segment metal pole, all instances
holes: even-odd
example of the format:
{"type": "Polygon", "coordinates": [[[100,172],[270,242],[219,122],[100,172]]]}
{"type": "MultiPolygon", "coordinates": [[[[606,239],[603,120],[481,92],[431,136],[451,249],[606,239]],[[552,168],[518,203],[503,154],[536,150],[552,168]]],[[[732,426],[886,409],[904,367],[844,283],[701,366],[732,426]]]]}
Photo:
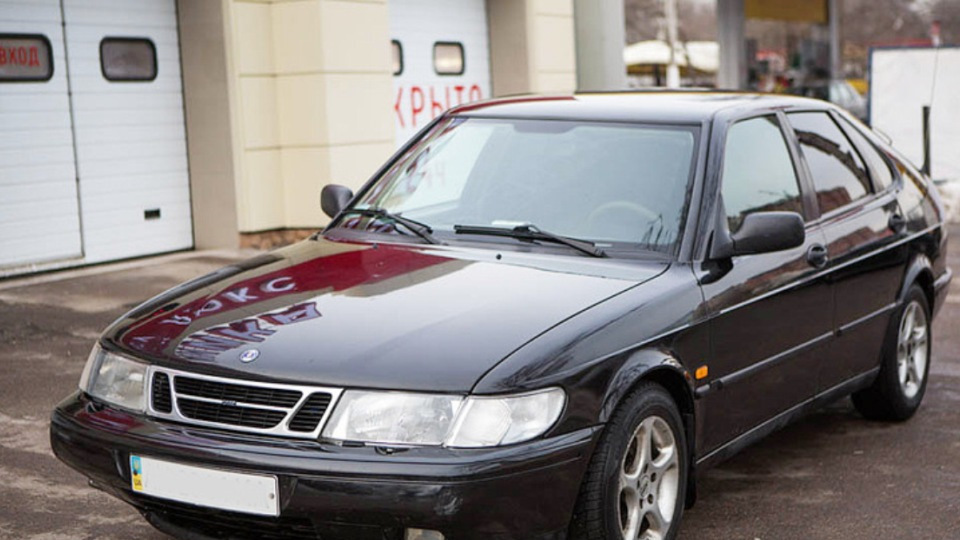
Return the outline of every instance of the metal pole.
{"type": "Polygon", "coordinates": [[[669,60],[666,71],[666,86],[669,88],[679,88],[681,84],[677,55],[678,39],[678,20],[676,0],[664,0],[665,4],[664,8],[666,21],[667,40],[670,51],[669,60]]]}
{"type": "Polygon", "coordinates": [[[830,77],[833,79],[839,79],[843,78],[841,61],[841,57],[840,20],[841,16],[839,6],[840,0],[828,0],[828,21],[829,37],[830,59],[830,77]]]}
{"type": "Polygon", "coordinates": [[[577,82],[579,91],[604,90],[626,89],[626,68],[623,58],[623,52],[625,41],[624,5],[623,0],[573,0],[576,40],[577,82]]]}
{"type": "Polygon", "coordinates": [[[719,49],[719,68],[717,76],[717,84],[718,88],[735,89],[743,89],[746,85],[746,50],[744,42],[745,34],[745,23],[744,0],[717,0],[717,29],[719,49]]]}
{"type": "Polygon", "coordinates": [[[922,108],[923,161],[922,172],[929,177],[931,173],[931,157],[930,153],[931,147],[930,120],[930,113],[931,107],[925,104],[922,108]]]}

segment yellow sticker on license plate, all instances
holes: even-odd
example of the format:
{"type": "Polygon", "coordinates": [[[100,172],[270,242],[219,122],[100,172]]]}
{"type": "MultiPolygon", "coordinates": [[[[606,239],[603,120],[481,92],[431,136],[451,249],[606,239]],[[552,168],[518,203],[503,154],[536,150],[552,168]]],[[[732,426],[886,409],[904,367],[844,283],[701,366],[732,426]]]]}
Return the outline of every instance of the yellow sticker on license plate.
{"type": "Polygon", "coordinates": [[[130,466],[132,481],[132,488],[136,491],[143,492],[142,464],[140,456],[130,455],[130,466]]]}

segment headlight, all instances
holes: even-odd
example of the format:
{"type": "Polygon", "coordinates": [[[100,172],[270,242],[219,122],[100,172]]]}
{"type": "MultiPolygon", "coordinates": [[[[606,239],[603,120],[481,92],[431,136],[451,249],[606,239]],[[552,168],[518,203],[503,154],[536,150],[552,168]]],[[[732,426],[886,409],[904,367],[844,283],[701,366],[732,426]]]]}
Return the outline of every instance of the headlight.
{"type": "Polygon", "coordinates": [[[530,440],[546,432],[558,419],[563,409],[565,401],[565,392],[559,388],[552,389],[514,396],[496,397],[472,397],[468,399],[447,442],[448,447],[483,447],[510,444],[530,440]]]}
{"type": "Polygon", "coordinates": [[[456,396],[387,392],[347,391],[343,395],[323,433],[327,437],[334,439],[389,444],[438,445],[442,443],[461,405],[462,397],[456,396]]]}
{"type": "Polygon", "coordinates": [[[526,441],[543,434],[558,420],[566,399],[562,389],[552,389],[511,396],[483,397],[467,397],[410,393],[365,391],[345,391],[323,433],[325,438],[379,444],[440,445],[455,447],[487,447],[526,441]]]}
{"type": "Polygon", "coordinates": [[[103,350],[97,345],[92,351],[82,374],[79,386],[81,390],[103,401],[123,408],[141,412],[145,411],[145,397],[146,365],[125,358],[103,350]]]}

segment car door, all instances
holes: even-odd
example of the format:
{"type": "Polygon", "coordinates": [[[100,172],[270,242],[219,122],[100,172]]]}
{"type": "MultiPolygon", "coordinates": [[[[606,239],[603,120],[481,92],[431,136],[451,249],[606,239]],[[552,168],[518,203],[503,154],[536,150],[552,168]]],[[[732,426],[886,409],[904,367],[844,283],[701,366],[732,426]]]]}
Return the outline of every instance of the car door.
{"type": "Polygon", "coordinates": [[[722,202],[718,210],[724,213],[717,226],[726,226],[733,234],[746,214],[761,211],[792,211],[800,213],[807,222],[805,245],[785,251],[737,257],[717,263],[722,267],[701,282],[710,315],[711,354],[709,364],[710,390],[702,395],[704,406],[703,438],[704,450],[708,452],[811,397],[815,391],[818,359],[825,352],[832,330],[832,295],[828,284],[818,277],[819,269],[809,262],[811,252],[815,258],[824,248],[824,239],[814,217],[808,190],[800,189],[805,180],[796,167],[796,149],[788,140],[780,115],[772,113],[733,122],[723,139],[719,194],[722,202]]]}
{"type": "Polygon", "coordinates": [[[878,365],[885,332],[892,312],[906,261],[906,247],[891,247],[903,234],[904,224],[891,181],[889,167],[880,155],[867,153],[873,146],[843,118],[822,110],[790,112],[786,115],[799,143],[802,161],[809,172],[821,216],[820,221],[827,243],[828,262],[825,268],[835,294],[834,323],[837,336],[828,353],[822,357],[819,369],[819,391],[827,390],[878,365]]]}

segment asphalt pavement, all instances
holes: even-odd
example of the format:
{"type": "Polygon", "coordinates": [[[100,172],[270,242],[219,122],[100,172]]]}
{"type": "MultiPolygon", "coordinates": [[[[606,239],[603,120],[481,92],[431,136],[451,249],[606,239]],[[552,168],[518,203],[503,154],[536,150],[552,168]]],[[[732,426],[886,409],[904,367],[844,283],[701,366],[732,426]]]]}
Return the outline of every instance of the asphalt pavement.
{"type": "MultiPolygon", "coordinates": [[[[960,539],[960,284],[956,284],[935,325],[931,378],[923,406],[913,420],[895,425],[860,419],[847,399],[806,417],[740,453],[702,477],[698,504],[684,515],[681,539],[864,539],[891,538],[960,539]]],[[[0,538],[50,540],[83,538],[160,540],[166,537],[150,528],[133,509],[87,486],[85,479],[58,461],[48,447],[48,417],[55,404],[75,388],[87,354],[102,328],[137,303],[182,281],[249,255],[237,252],[199,252],[172,255],[0,283],[0,538]]],[[[960,270],[960,228],[953,227],[950,265],[960,270]]]]}

